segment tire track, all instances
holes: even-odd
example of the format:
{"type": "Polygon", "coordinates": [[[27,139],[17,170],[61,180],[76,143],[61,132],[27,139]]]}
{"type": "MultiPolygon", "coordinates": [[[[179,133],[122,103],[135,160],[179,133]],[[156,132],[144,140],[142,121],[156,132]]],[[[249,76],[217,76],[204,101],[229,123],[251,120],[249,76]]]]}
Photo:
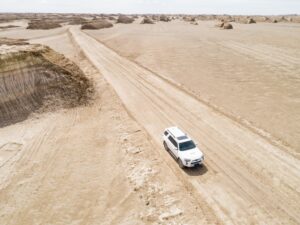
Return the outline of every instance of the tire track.
{"type": "Polygon", "coordinates": [[[209,204],[223,221],[229,224],[233,223],[242,224],[248,223],[291,224],[296,224],[300,221],[299,214],[300,208],[298,204],[300,199],[298,187],[300,181],[299,174],[299,161],[281,150],[263,140],[257,135],[250,132],[227,118],[214,112],[194,99],[158,78],[148,71],[121,57],[93,39],[77,30],[71,30],[74,38],[94,65],[103,73],[108,82],[112,84],[128,108],[137,120],[145,126],[156,142],[160,143],[160,134],[164,127],[173,121],[179,125],[199,139],[203,138],[202,144],[207,152],[209,169],[216,171],[216,176],[209,172],[202,177],[192,177],[184,176],[183,182],[189,182],[209,204]],[[231,204],[234,210],[228,209],[227,203],[231,204]],[[274,185],[274,178],[279,181],[279,185],[274,185]],[[253,160],[257,160],[257,165],[253,165],[253,160]],[[267,165],[263,165],[266,160],[267,165]],[[206,183],[204,178],[208,179],[206,183]]]}
{"type": "MultiPolygon", "coordinates": [[[[264,191],[269,189],[266,187],[257,187],[260,185],[251,182],[252,178],[252,174],[247,173],[247,171],[244,170],[242,174],[240,170],[243,168],[243,162],[234,159],[234,157],[239,158],[239,156],[229,149],[232,149],[227,147],[225,155],[227,159],[230,159],[231,164],[227,163],[221,167],[214,168],[219,171],[225,168],[230,168],[229,172],[226,174],[228,178],[230,178],[235,185],[235,186],[239,186],[241,190],[247,190],[247,186],[252,186],[253,191],[250,198],[255,200],[256,203],[259,204],[259,200],[264,196],[268,196],[268,193],[264,191]],[[230,174],[236,173],[236,177],[240,177],[236,181],[230,174]],[[258,190],[262,193],[260,197],[256,194],[255,194],[258,190]],[[246,186],[242,187],[240,183],[248,184],[246,186]],[[242,179],[244,179],[244,182],[237,182],[242,179]]],[[[179,112],[183,109],[181,109],[170,104],[169,105],[168,99],[164,99],[164,95],[159,96],[155,93],[159,93],[159,91],[153,93],[153,89],[157,88],[152,85],[152,90],[148,87],[142,82],[138,82],[145,79],[139,74],[137,79],[125,74],[130,74],[127,68],[122,67],[123,74],[121,70],[117,73],[124,75],[129,80],[131,84],[136,86],[136,88],[144,94],[149,99],[151,99],[151,103],[156,103],[157,106],[154,108],[164,108],[166,105],[173,110],[171,111],[178,113],[178,117],[177,121],[185,121],[184,124],[189,124],[189,127],[196,127],[201,130],[201,127],[197,126],[196,120],[191,122],[185,119],[185,115],[179,112]],[[137,83],[139,84],[133,84],[137,83]]],[[[213,139],[209,145],[212,146],[216,143],[216,148],[219,149],[222,144],[218,139],[213,139]]],[[[275,200],[273,195],[269,200],[268,205],[276,205],[276,203],[281,203],[279,199],[275,200]]],[[[214,152],[215,156],[214,155],[215,162],[218,157],[219,159],[219,164],[221,164],[224,154],[221,156],[218,152],[214,152]]],[[[204,133],[201,136],[207,140],[212,139],[204,133]]],[[[248,195],[247,191],[244,191],[244,195],[248,195]]],[[[197,114],[193,116],[197,119],[197,114]]],[[[232,148],[237,148],[233,144],[232,148]]],[[[207,150],[212,150],[206,146],[207,150]]],[[[277,211],[274,207],[272,211],[277,211]]],[[[173,120],[175,117],[173,114],[172,116],[173,120]]],[[[265,178],[261,178],[261,183],[263,180],[265,178]]],[[[252,170],[248,168],[248,172],[252,170]]],[[[266,205],[265,209],[269,208],[266,205]]],[[[107,62],[108,64],[111,62],[107,62]]]]}
{"type": "Polygon", "coordinates": [[[221,43],[221,45],[227,48],[229,48],[242,54],[260,61],[264,61],[266,64],[270,64],[274,67],[275,67],[277,72],[278,68],[280,70],[288,73],[298,71],[300,70],[299,66],[300,64],[300,58],[291,56],[286,54],[282,53],[282,51],[278,51],[270,48],[269,47],[264,45],[262,46],[250,46],[240,43],[232,41],[228,43],[221,43]]]}

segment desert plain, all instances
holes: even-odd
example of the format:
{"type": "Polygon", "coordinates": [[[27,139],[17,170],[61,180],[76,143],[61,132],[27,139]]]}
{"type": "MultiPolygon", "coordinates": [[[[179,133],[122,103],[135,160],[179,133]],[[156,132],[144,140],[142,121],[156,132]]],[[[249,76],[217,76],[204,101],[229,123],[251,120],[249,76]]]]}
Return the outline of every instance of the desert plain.
{"type": "Polygon", "coordinates": [[[71,15],[49,14],[33,15],[3,14],[0,27],[0,149],[0,220],[2,224],[300,224],[300,24],[297,16],[267,18],[255,17],[256,23],[248,23],[237,17],[197,16],[169,15],[170,21],[159,20],[156,16],[147,15],[154,24],[141,23],[146,16],[130,15],[135,20],[130,22],[118,22],[118,15],[71,15]],[[202,167],[182,170],[162,145],[162,133],[165,128],[174,125],[180,127],[194,138],[205,155],[205,162],[202,167]],[[59,21],[48,29],[34,27],[40,25],[35,16],[42,20],[59,21]],[[234,29],[222,29],[215,24],[229,20],[234,29]],[[81,29],[82,24],[89,24],[88,29],[81,29]],[[33,28],[26,29],[31,21],[33,28]]]}

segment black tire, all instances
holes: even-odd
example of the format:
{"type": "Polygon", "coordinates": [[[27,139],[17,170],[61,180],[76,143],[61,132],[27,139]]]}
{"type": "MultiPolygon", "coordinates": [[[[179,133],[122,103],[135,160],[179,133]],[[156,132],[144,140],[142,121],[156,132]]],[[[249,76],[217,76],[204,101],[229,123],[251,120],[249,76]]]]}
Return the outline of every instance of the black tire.
{"type": "Polygon", "coordinates": [[[165,141],[164,140],[163,144],[166,151],[169,151],[168,147],[165,141]]]}
{"type": "Polygon", "coordinates": [[[178,158],[177,161],[180,168],[183,169],[185,167],[182,161],[180,161],[182,160],[178,158]]]}

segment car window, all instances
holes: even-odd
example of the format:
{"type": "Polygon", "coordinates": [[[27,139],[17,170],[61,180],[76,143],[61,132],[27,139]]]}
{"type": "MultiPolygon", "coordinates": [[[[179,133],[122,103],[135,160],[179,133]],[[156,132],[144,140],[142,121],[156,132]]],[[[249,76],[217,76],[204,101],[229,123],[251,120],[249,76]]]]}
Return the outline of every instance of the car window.
{"type": "Polygon", "coordinates": [[[178,146],[177,147],[177,143],[170,135],[168,138],[173,145],[177,148],[178,146]]]}
{"type": "Polygon", "coordinates": [[[179,149],[180,151],[184,151],[192,149],[196,147],[196,146],[193,141],[189,141],[185,142],[179,144],[179,149]]]}

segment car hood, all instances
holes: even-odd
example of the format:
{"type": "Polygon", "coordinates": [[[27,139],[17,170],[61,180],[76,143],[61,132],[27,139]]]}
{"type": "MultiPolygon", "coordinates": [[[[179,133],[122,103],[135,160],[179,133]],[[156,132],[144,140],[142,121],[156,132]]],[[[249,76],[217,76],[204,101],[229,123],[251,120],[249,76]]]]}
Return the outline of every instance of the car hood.
{"type": "Polygon", "coordinates": [[[193,148],[195,149],[192,149],[184,151],[180,151],[179,153],[182,158],[193,160],[201,158],[203,155],[203,153],[197,148],[193,148]]]}

